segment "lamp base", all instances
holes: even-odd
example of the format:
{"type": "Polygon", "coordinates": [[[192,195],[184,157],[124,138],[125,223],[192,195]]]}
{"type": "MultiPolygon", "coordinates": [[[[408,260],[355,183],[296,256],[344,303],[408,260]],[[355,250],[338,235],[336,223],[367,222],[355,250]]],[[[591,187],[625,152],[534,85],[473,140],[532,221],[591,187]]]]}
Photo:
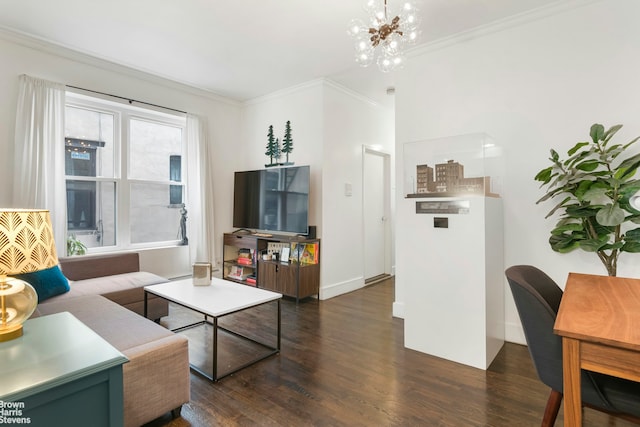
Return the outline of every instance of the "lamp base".
{"type": "Polygon", "coordinates": [[[23,328],[21,324],[19,325],[15,325],[14,327],[10,327],[5,329],[0,329],[0,342],[4,342],[12,340],[18,338],[23,335],[23,328]]]}

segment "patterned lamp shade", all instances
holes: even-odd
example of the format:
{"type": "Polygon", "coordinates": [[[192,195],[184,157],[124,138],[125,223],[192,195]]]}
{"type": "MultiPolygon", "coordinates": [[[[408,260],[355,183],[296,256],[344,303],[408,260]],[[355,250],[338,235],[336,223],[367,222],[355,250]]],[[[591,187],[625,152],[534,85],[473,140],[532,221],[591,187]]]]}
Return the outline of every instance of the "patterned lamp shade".
{"type": "Polygon", "coordinates": [[[50,217],[48,210],[38,210],[0,209],[0,341],[5,341],[16,338],[22,335],[22,324],[31,316],[38,302],[38,295],[30,284],[20,279],[6,276],[37,272],[57,266],[58,262],[50,217]]]}
{"type": "Polygon", "coordinates": [[[45,210],[10,210],[0,209],[0,274],[7,275],[12,275],[37,271],[53,267],[58,264],[58,260],[55,245],[49,211],[45,210]]]}

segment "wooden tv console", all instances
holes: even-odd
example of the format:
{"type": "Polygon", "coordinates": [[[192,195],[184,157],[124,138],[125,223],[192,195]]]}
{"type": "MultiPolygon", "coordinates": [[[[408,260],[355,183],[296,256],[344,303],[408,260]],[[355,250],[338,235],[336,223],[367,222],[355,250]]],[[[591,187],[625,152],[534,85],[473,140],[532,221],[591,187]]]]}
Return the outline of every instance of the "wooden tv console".
{"type": "Polygon", "coordinates": [[[320,239],[309,239],[304,237],[283,235],[257,234],[246,232],[224,233],[223,252],[223,278],[228,280],[277,292],[289,297],[295,298],[297,302],[301,299],[313,296],[319,297],[320,275],[320,239]],[[282,255],[289,250],[289,261],[282,261],[282,255]],[[264,255],[271,255],[278,252],[278,258],[264,259],[264,255]]]}

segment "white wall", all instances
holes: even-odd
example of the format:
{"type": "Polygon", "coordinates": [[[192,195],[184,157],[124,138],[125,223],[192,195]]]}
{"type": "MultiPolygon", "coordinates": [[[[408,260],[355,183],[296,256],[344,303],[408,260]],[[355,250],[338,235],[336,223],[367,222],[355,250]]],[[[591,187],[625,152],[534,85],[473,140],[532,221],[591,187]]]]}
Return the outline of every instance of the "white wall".
{"type": "MultiPolygon", "coordinates": [[[[325,133],[323,159],[323,207],[322,278],[323,288],[320,295],[325,299],[364,287],[364,278],[363,167],[363,147],[370,147],[391,154],[391,162],[395,162],[394,149],[395,140],[394,133],[393,110],[383,107],[357,96],[334,84],[327,84],[324,94],[324,129],[325,133]],[[345,196],[345,186],[348,182],[352,187],[352,196],[345,196]]],[[[379,72],[375,68],[371,72],[379,72]]],[[[392,233],[391,240],[395,238],[392,233]]]]}
{"type": "MultiPolygon", "coordinates": [[[[240,162],[236,170],[249,170],[262,169],[270,162],[270,158],[265,155],[268,138],[267,138],[269,126],[273,125],[274,137],[283,140],[286,122],[290,120],[293,145],[293,151],[289,155],[289,161],[298,166],[310,165],[311,181],[309,208],[309,225],[318,225],[321,234],[322,174],[323,131],[322,124],[322,81],[315,81],[297,87],[288,89],[249,101],[244,106],[242,114],[242,137],[238,142],[240,148],[237,152],[240,162]]],[[[229,214],[231,215],[233,203],[233,191],[228,194],[229,214]]],[[[233,188],[233,170],[227,178],[233,188]]],[[[227,225],[227,232],[234,231],[230,220],[227,225]]]]}
{"type": "Polygon", "coordinates": [[[273,124],[275,136],[282,138],[286,121],[291,120],[294,149],[289,159],[297,165],[309,164],[311,168],[310,224],[318,226],[318,235],[321,239],[321,300],[362,287],[364,283],[363,237],[362,220],[362,145],[377,145],[382,149],[392,153],[394,147],[393,112],[371,103],[333,83],[319,80],[271,94],[246,103],[243,112],[243,169],[260,169],[270,160],[265,156],[268,126],[273,124]],[[354,194],[350,197],[344,197],[344,186],[347,182],[352,184],[354,194]]]}
{"type": "MultiPolygon", "coordinates": [[[[615,138],[624,143],[640,134],[638,111],[640,64],[640,26],[636,23],[640,12],[640,2],[633,0],[571,2],[577,7],[566,7],[566,2],[548,11],[554,14],[536,13],[531,21],[515,27],[505,21],[497,31],[475,35],[471,33],[449,44],[442,43],[409,60],[406,68],[400,72],[396,92],[396,148],[399,153],[406,142],[478,132],[484,132],[492,136],[498,145],[505,147],[504,213],[505,225],[505,265],[532,264],[544,270],[563,287],[569,271],[603,274],[607,272],[593,253],[577,252],[562,255],[552,251],[548,244],[548,233],[556,221],[543,219],[552,206],[534,204],[544,193],[533,179],[536,173],[548,165],[549,149],[554,148],[563,154],[578,141],[588,140],[590,125],[597,122],[609,126],[619,123],[626,125],[615,138]]],[[[505,280],[506,322],[506,340],[524,342],[515,306],[505,280]]],[[[426,273],[397,270],[396,275],[396,305],[412,297],[404,292],[407,283],[426,273]]],[[[640,277],[640,255],[621,254],[618,276],[640,277]]],[[[396,243],[398,257],[412,249],[399,239],[396,243]]],[[[397,159],[397,177],[403,177],[401,159],[397,159]]]]}
{"type": "MultiPolygon", "coordinates": [[[[0,206],[10,206],[12,198],[13,152],[15,117],[18,89],[18,76],[22,74],[98,91],[105,92],[189,112],[206,117],[209,125],[209,138],[215,158],[210,163],[217,184],[214,196],[216,241],[220,244],[215,247],[220,251],[222,246],[222,235],[231,221],[231,213],[228,202],[232,190],[228,184],[229,174],[236,169],[236,152],[229,148],[238,143],[240,128],[240,104],[195,89],[138,72],[103,61],[86,57],[42,42],[37,42],[0,31],[0,118],[0,151],[0,206]]],[[[153,250],[145,251],[144,264],[152,271],[173,276],[189,274],[191,268],[180,248],[170,248],[169,252],[176,251],[173,255],[167,253],[167,249],[158,250],[156,258],[153,250]]]]}

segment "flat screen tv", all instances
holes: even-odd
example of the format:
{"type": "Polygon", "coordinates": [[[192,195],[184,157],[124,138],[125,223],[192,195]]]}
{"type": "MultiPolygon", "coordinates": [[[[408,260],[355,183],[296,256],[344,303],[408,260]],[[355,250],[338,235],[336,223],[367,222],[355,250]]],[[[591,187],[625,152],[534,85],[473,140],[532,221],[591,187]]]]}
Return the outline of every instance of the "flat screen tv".
{"type": "Polygon", "coordinates": [[[310,166],[291,166],[259,170],[235,172],[234,181],[233,227],[242,229],[303,234],[308,234],[310,171],[310,166]]]}

